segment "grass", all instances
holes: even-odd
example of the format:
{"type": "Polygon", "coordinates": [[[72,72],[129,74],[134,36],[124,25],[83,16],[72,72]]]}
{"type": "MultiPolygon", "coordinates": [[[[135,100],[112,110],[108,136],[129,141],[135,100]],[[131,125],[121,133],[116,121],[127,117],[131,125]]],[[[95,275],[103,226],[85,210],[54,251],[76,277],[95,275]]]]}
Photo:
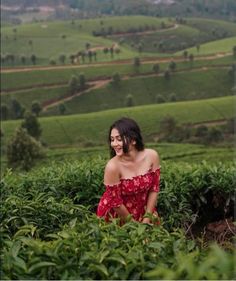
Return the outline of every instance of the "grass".
{"type": "MultiPolygon", "coordinates": [[[[61,145],[67,145],[78,144],[82,145],[86,144],[93,145],[102,145],[106,140],[107,131],[113,121],[123,116],[128,116],[135,119],[140,124],[145,140],[153,140],[159,131],[159,123],[161,119],[168,115],[173,116],[179,124],[188,123],[192,123],[210,121],[230,118],[234,116],[235,112],[235,97],[229,96],[230,97],[225,97],[201,100],[170,103],[155,105],[149,105],[110,110],[92,113],[66,116],[60,117],[49,117],[39,118],[39,121],[42,127],[42,140],[50,146],[61,145]]],[[[21,121],[5,121],[1,123],[4,136],[3,140],[6,144],[14,132],[15,128],[19,126],[21,121]]]]}
{"type": "MultiPolygon", "coordinates": [[[[66,114],[72,114],[99,111],[106,109],[121,108],[126,106],[126,96],[132,93],[134,104],[137,106],[157,103],[156,99],[157,95],[160,95],[168,102],[174,94],[177,101],[188,100],[206,99],[208,98],[232,95],[233,79],[228,73],[228,70],[224,69],[218,69],[216,70],[212,70],[197,72],[174,73],[168,82],[164,77],[147,77],[130,79],[121,81],[120,85],[116,87],[110,84],[109,84],[104,88],[93,90],[83,95],[74,98],[69,101],[65,102],[66,110],[66,114]]],[[[45,114],[48,115],[55,115],[59,114],[57,106],[49,109],[45,114]]]]}
{"type": "MultiPolygon", "coordinates": [[[[196,47],[191,48],[187,49],[187,50],[189,54],[191,53],[195,55],[205,55],[213,53],[228,52],[232,52],[234,46],[236,46],[236,37],[232,37],[230,38],[222,39],[207,43],[200,45],[199,53],[196,48],[196,47]]],[[[182,52],[177,52],[176,55],[181,55],[182,52]]]]}
{"type": "MultiPolygon", "coordinates": [[[[120,75],[134,74],[134,68],[131,61],[126,64],[117,64],[114,60],[114,65],[101,65],[97,64],[96,66],[84,65],[78,65],[74,66],[68,65],[64,68],[54,67],[56,68],[45,70],[39,70],[35,69],[30,71],[24,72],[25,71],[19,72],[1,73],[1,91],[11,90],[15,90],[27,87],[38,87],[43,85],[47,85],[59,83],[67,83],[72,75],[76,75],[83,72],[87,79],[96,79],[100,77],[109,77],[115,72],[119,72],[120,75]]],[[[218,65],[224,64],[229,66],[233,63],[234,59],[231,55],[227,57],[225,57],[212,60],[204,60],[194,61],[193,65],[192,65],[187,61],[177,63],[177,69],[185,68],[190,69],[192,66],[197,67],[203,66],[218,65]]],[[[139,73],[144,73],[151,72],[154,61],[148,64],[142,63],[139,69],[139,73]]],[[[161,70],[165,70],[167,68],[169,63],[164,63],[157,59],[157,61],[160,65],[161,70]]]]}
{"type": "MultiPolygon", "coordinates": [[[[163,42],[166,49],[173,52],[184,48],[183,45],[191,46],[200,43],[218,39],[223,37],[236,36],[236,31],[235,24],[227,22],[208,20],[204,19],[192,21],[188,19],[186,25],[181,25],[175,30],[168,30],[163,29],[159,32],[139,37],[138,35],[106,38],[92,36],[93,31],[107,30],[112,27],[113,31],[126,32],[131,28],[145,28],[145,26],[154,27],[160,30],[161,23],[165,22],[167,26],[171,26],[175,23],[174,19],[139,16],[126,16],[122,17],[113,17],[79,20],[75,20],[73,24],[69,21],[44,22],[23,24],[15,28],[15,33],[13,27],[1,27],[2,43],[2,54],[12,53],[16,56],[15,66],[20,65],[19,57],[22,55],[29,57],[32,53],[36,54],[38,64],[49,64],[50,59],[58,60],[60,54],[66,54],[67,58],[72,54],[76,54],[79,51],[85,50],[86,43],[90,43],[92,49],[98,46],[107,47],[111,47],[115,40],[119,43],[121,38],[125,39],[124,45],[118,44],[121,52],[117,59],[124,59],[131,58],[138,55],[137,48],[131,46],[131,41],[135,44],[143,42],[143,52],[140,56],[148,55],[148,52],[152,52],[152,55],[159,56],[164,52],[154,48],[153,44],[163,42]],[[213,27],[218,35],[211,35],[213,27]],[[32,44],[28,44],[31,39],[32,44]]],[[[97,57],[99,61],[109,61],[110,57],[105,55],[102,50],[97,50],[97,57]]],[[[30,64],[29,59],[26,64],[30,64]]],[[[7,64],[5,66],[12,66],[7,64]]]]}
{"type": "MultiPolygon", "coordinates": [[[[232,147],[222,146],[217,147],[211,146],[206,146],[197,144],[169,143],[146,143],[146,148],[152,148],[159,152],[158,153],[162,162],[171,163],[175,162],[182,163],[182,162],[191,164],[193,163],[201,163],[204,161],[211,163],[215,163],[215,158],[217,154],[217,161],[222,163],[234,161],[234,150],[232,147]]],[[[74,145],[76,146],[63,147],[59,147],[49,148],[45,149],[45,157],[37,161],[33,169],[38,169],[39,167],[48,166],[52,165],[52,163],[62,164],[66,162],[81,161],[85,160],[89,161],[95,158],[100,157],[107,160],[109,159],[109,153],[108,146],[82,147],[74,145]]],[[[2,154],[1,157],[1,174],[3,174],[7,167],[7,163],[6,156],[2,154]]]]}

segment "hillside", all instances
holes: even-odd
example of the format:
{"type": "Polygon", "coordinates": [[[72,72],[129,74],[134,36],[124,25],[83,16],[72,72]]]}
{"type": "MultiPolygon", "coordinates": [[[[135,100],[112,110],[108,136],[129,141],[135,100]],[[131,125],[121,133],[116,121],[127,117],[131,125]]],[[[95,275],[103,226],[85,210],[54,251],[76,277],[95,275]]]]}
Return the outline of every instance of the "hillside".
{"type": "MultiPolygon", "coordinates": [[[[101,1],[97,0],[62,0],[58,1],[52,0],[33,1],[27,0],[3,0],[2,6],[6,8],[3,12],[10,11],[12,7],[12,14],[16,15],[16,9],[18,6],[18,14],[27,11],[31,8],[35,8],[39,9],[43,7],[49,7],[54,9],[54,18],[63,18],[71,16],[69,10],[70,8],[74,9],[73,14],[74,17],[79,16],[84,16],[85,17],[99,15],[133,15],[137,14],[157,16],[171,16],[188,17],[199,16],[201,17],[224,18],[228,20],[234,20],[236,12],[236,4],[234,0],[228,0],[224,1],[218,0],[211,1],[197,0],[193,1],[185,0],[166,0],[162,1],[152,0],[118,0],[120,1],[105,0],[101,1]],[[61,10],[62,8],[64,12],[64,16],[61,10]],[[13,10],[14,6],[15,10],[13,10]]],[[[35,17],[37,17],[37,13],[35,13],[35,17]]]]}
{"type": "MultiPolygon", "coordinates": [[[[174,117],[179,124],[193,123],[226,119],[233,117],[235,113],[234,109],[235,97],[225,97],[210,99],[195,101],[189,101],[141,106],[130,108],[115,109],[92,113],[66,116],[48,117],[38,118],[43,129],[42,140],[50,146],[59,145],[67,145],[78,144],[86,142],[92,145],[103,145],[106,141],[106,137],[107,131],[110,125],[114,120],[123,116],[128,116],[137,120],[141,127],[146,140],[153,141],[159,130],[159,123],[162,118],[169,115],[174,117]]],[[[2,128],[4,135],[4,142],[6,143],[13,133],[17,126],[19,126],[21,121],[4,121],[2,124],[2,128]]]]}

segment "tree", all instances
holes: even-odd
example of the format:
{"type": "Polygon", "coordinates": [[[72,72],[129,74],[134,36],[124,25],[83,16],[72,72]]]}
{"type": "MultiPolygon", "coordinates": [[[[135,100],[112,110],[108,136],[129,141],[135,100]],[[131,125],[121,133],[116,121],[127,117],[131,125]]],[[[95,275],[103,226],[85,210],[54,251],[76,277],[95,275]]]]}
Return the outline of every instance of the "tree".
{"type": "Polygon", "coordinates": [[[157,63],[153,65],[153,68],[152,68],[155,73],[159,73],[160,69],[160,65],[157,63]]]}
{"type": "Polygon", "coordinates": [[[114,50],[112,46],[109,50],[110,52],[111,58],[113,58],[114,52],[114,50]]]}
{"type": "Polygon", "coordinates": [[[52,58],[51,58],[49,62],[50,65],[56,65],[56,60],[52,58]]]}
{"type": "Polygon", "coordinates": [[[32,54],[30,58],[32,62],[33,65],[37,64],[36,63],[36,55],[34,54],[32,54]]]}
{"type": "Polygon", "coordinates": [[[0,110],[1,110],[0,114],[1,116],[1,120],[7,120],[9,116],[9,109],[7,105],[5,104],[1,104],[0,110]]]}
{"type": "Polygon", "coordinates": [[[160,125],[160,131],[166,136],[167,136],[173,133],[176,128],[176,119],[175,121],[174,117],[170,116],[167,116],[162,119],[161,118],[160,125]]]}
{"type": "Polygon", "coordinates": [[[192,64],[194,60],[194,55],[192,54],[189,55],[189,60],[191,63],[192,64]]]}
{"type": "Polygon", "coordinates": [[[208,134],[205,139],[206,141],[206,143],[215,143],[219,142],[223,140],[223,135],[220,129],[216,128],[217,127],[213,127],[209,129],[208,134]]]}
{"type": "Polygon", "coordinates": [[[66,56],[65,54],[60,54],[59,59],[59,61],[61,64],[65,64],[66,56]]]}
{"type": "Polygon", "coordinates": [[[109,50],[106,46],[103,50],[103,52],[106,56],[107,54],[109,51],[109,50]]]}
{"type": "Polygon", "coordinates": [[[196,137],[205,138],[207,136],[208,132],[208,127],[204,125],[200,125],[202,126],[197,127],[195,131],[195,135],[196,137]]]}
{"type": "Polygon", "coordinates": [[[116,72],[116,73],[113,74],[112,79],[112,85],[115,85],[113,86],[118,87],[120,83],[121,79],[120,74],[116,72]]]}
{"type": "Polygon", "coordinates": [[[42,111],[42,107],[40,103],[37,101],[33,101],[31,107],[31,109],[32,113],[36,114],[37,118],[38,117],[40,112],[42,111]]]}
{"type": "Polygon", "coordinates": [[[22,128],[26,129],[28,134],[38,140],[40,138],[42,131],[40,124],[37,119],[36,115],[30,112],[26,112],[24,116],[24,119],[21,125],[22,128]]]}
{"type": "Polygon", "coordinates": [[[84,90],[86,87],[86,79],[84,74],[82,72],[79,76],[79,86],[80,90],[84,90]]]}
{"type": "Polygon", "coordinates": [[[126,96],[125,102],[125,106],[130,107],[131,107],[135,104],[134,103],[133,95],[129,94],[126,96]]]}
{"type": "Polygon", "coordinates": [[[7,147],[7,161],[9,166],[15,168],[19,167],[23,169],[28,171],[31,168],[35,161],[35,159],[39,158],[43,156],[42,146],[39,142],[29,135],[25,129],[21,127],[16,130],[15,134],[8,144],[7,147]]]}
{"type": "Polygon", "coordinates": [[[188,57],[188,51],[186,49],[183,53],[184,58],[187,59],[188,57]]]}
{"type": "Polygon", "coordinates": [[[200,50],[200,44],[197,44],[196,47],[198,54],[200,50]]]}
{"type": "Polygon", "coordinates": [[[31,51],[33,51],[33,42],[34,41],[30,40],[29,39],[28,44],[31,48],[31,51]]]}
{"type": "Polygon", "coordinates": [[[169,65],[169,68],[173,73],[176,69],[176,63],[173,61],[171,61],[169,65]]]}
{"type": "Polygon", "coordinates": [[[166,81],[170,80],[170,72],[171,71],[167,70],[164,72],[164,76],[165,80],[168,80],[166,81]]]}
{"type": "Polygon", "coordinates": [[[87,54],[88,54],[89,61],[91,64],[92,61],[93,53],[90,49],[87,54]]]}
{"type": "Polygon", "coordinates": [[[77,91],[79,87],[79,85],[78,78],[74,75],[72,75],[69,81],[69,85],[68,83],[70,94],[73,95],[77,92],[77,91]]]}
{"type": "Polygon", "coordinates": [[[61,37],[64,43],[63,42],[64,46],[64,52],[65,50],[66,44],[66,40],[67,36],[64,34],[62,34],[61,37]]]}
{"type": "Polygon", "coordinates": [[[234,46],[233,49],[233,54],[236,58],[236,46],[234,46]]]}
{"type": "Polygon", "coordinates": [[[133,65],[136,71],[138,71],[139,68],[141,64],[140,59],[139,57],[135,57],[133,61],[133,65]]]}
{"type": "Polygon", "coordinates": [[[24,64],[25,66],[26,61],[26,59],[25,55],[21,55],[20,59],[21,59],[22,64],[24,64]]]}
{"type": "Polygon", "coordinates": [[[17,119],[22,118],[25,110],[22,106],[19,101],[14,98],[11,101],[11,106],[10,106],[13,119],[17,119]]]}
{"type": "Polygon", "coordinates": [[[175,102],[177,100],[176,95],[175,93],[171,93],[170,97],[169,98],[170,103],[171,102],[175,102]]]}
{"type": "Polygon", "coordinates": [[[166,101],[164,97],[162,95],[158,94],[157,94],[155,99],[156,103],[164,103],[166,101]]]}
{"type": "Polygon", "coordinates": [[[60,103],[62,104],[59,104],[58,109],[60,114],[63,115],[64,115],[64,114],[66,110],[65,104],[64,103],[60,103]]]}

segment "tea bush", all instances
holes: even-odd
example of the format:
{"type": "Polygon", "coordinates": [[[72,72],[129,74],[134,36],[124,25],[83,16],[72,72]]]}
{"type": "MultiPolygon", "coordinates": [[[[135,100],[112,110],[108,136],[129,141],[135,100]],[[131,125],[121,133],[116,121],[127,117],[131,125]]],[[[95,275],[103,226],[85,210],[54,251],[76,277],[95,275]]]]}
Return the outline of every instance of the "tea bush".
{"type": "Polygon", "coordinates": [[[70,279],[83,280],[87,279],[96,280],[121,280],[134,279],[139,280],[160,278],[167,279],[233,279],[234,269],[233,254],[225,252],[217,246],[200,251],[193,241],[187,240],[180,230],[169,232],[162,227],[152,227],[130,221],[121,227],[114,221],[108,224],[101,219],[97,219],[94,214],[89,214],[81,222],[75,219],[71,221],[58,232],[48,234],[45,240],[34,238],[35,228],[31,225],[25,225],[16,232],[13,239],[3,242],[3,254],[2,275],[3,279],[36,279],[41,280],[70,279]]]}
{"type": "MultiPolygon", "coordinates": [[[[49,167],[45,167],[31,172],[27,174],[20,174],[14,177],[9,170],[1,182],[2,190],[1,218],[3,223],[7,223],[9,229],[15,229],[16,225],[21,226],[24,222],[20,218],[17,224],[11,218],[16,213],[21,217],[25,218],[28,223],[37,223],[38,219],[42,220],[43,214],[46,210],[56,212],[60,203],[64,205],[66,201],[73,208],[78,205],[86,206],[88,210],[95,212],[100,198],[104,190],[103,183],[103,172],[105,165],[105,160],[98,158],[90,161],[67,163],[61,165],[53,164],[49,167]],[[26,206],[32,206],[31,209],[26,206]]],[[[221,209],[226,210],[225,215],[230,212],[235,202],[234,194],[235,174],[235,167],[230,164],[218,164],[211,166],[204,162],[199,165],[177,164],[168,165],[163,162],[159,196],[158,203],[158,211],[163,220],[163,224],[169,229],[182,226],[193,221],[201,208],[213,203],[208,201],[207,197],[211,191],[212,198],[216,196],[223,198],[221,209]]],[[[49,228],[55,229],[55,219],[53,223],[49,223],[49,228]]],[[[48,216],[45,217],[49,220],[48,216]]]]}
{"type": "Polygon", "coordinates": [[[117,219],[108,224],[103,220],[96,217],[95,212],[100,197],[104,191],[103,182],[103,172],[105,165],[105,159],[97,158],[90,161],[67,163],[60,165],[53,163],[48,167],[41,168],[28,173],[14,174],[9,169],[1,181],[1,215],[0,236],[2,248],[1,259],[1,279],[42,279],[46,280],[57,279],[118,279],[222,279],[233,279],[234,269],[234,250],[229,247],[227,251],[215,245],[208,248],[201,248],[192,240],[188,240],[181,228],[187,224],[194,223],[202,208],[212,204],[209,200],[209,194],[222,197],[221,206],[225,211],[224,216],[228,215],[227,208],[235,203],[234,195],[235,167],[231,164],[225,164],[217,163],[213,166],[203,162],[197,165],[162,163],[161,189],[158,200],[158,211],[161,217],[161,226],[155,227],[134,222],[128,222],[120,228],[117,219]]]}

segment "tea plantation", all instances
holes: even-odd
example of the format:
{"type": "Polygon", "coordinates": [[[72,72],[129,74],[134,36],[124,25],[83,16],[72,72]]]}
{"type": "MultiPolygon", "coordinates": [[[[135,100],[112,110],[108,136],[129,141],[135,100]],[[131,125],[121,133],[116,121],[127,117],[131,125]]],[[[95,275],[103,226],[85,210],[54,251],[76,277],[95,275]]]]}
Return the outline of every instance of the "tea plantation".
{"type": "MultiPolygon", "coordinates": [[[[158,211],[161,218],[161,226],[151,226],[128,221],[122,228],[116,220],[106,223],[95,215],[96,208],[100,197],[104,189],[102,182],[105,163],[103,158],[95,158],[91,161],[65,163],[61,165],[57,164],[41,168],[27,174],[13,175],[11,171],[7,172],[1,182],[1,238],[2,250],[1,275],[2,279],[102,279],[108,280],[141,279],[181,279],[185,280],[194,279],[234,279],[234,258],[235,250],[232,243],[232,238],[221,240],[221,246],[204,241],[204,237],[191,238],[189,234],[193,223],[198,224],[204,217],[204,211],[215,198],[221,199],[221,206],[208,208],[209,216],[213,216],[216,212],[220,213],[219,218],[228,218],[232,215],[234,202],[234,183],[235,167],[231,164],[221,164],[209,165],[205,163],[196,165],[180,164],[176,165],[163,162],[162,166],[161,189],[158,201],[158,211]]],[[[227,232],[225,237],[233,237],[227,232]]]]}

